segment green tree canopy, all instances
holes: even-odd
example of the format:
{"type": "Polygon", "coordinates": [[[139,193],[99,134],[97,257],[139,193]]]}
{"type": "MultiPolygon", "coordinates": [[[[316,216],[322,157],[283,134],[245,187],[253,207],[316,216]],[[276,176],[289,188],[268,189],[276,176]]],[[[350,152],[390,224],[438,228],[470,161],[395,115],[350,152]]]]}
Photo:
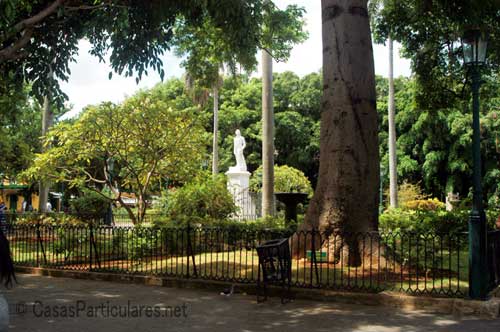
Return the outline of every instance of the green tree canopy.
{"type": "MultiPolygon", "coordinates": [[[[396,120],[398,155],[398,174],[401,182],[419,183],[427,194],[444,200],[448,192],[459,192],[462,198],[467,197],[471,188],[472,172],[472,157],[471,152],[472,136],[472,118],[465,102],[458,100],[446,107],[436,108],[428,108],[416,102],[420,87],[414,78],[397,78],[395,82],[396,92],[395,97],[397,114],[396,120]]],[[[500,144],[499,135],[500,123],[498,117],[500,87],[497,74],[484,76],[485,81],[482,91],[481,113],[483,173],[484,194],[491,204],[498,205],[500,174],[499,170],[500,160],[500,144]]],[[[381,159],[385,169],[388,170],[387,139],[387,97],[386,92],[387,82],[385,78],[377,77],[377,103],[380,127],[379,131],[381,159]]],[[[388,183],[385,177],[384,184],[388,183]]]]}
{"type": "Polygon", "coordinates": [[[46,139],[46,144],[51,143],[50,148],[44,153],[37,155],[34,165],[25,173],[31,177],[69,183],[70,186],[91,188],[124,206],[122,192],[129,191],[134,192],[138,200],[138,212],[135,216],[130,208],[126,207],[132,220],[139,222],[143,219],[146,207],[145,201],[150,193],[152,183],[161,176],[180,181],[186,180],[200,168],[206,145],[204,141],[204,130],[195,112],[195,108],[175,108],[175,99],[172,103],[164,97],[160,88],[150,91],[142,91],[127,100],[120,105],[109,103],[88,107],[78,119],[72,123],[61,123],[55,126],[46,139]],[[101,191],[105,187],[110,188],[109,193],[101,191]]]}
{"type": "Polygon", "coordinates": [[[383,5],[374,17],[375,39],[381,42],[385,41],[390,33],[393,39],[402,43],[404,56],[410,58],[412,62],[412,66],[419,87],[416,92],[416,101],[421,105],[427,108],[445,108],[464,98],[467,87],[462,63],[462,51],[460,39],[465,29],[475,26],[489,32],[488,55],[488,65],[486,71],[494,73],[500,69],[500,17],[499,2],[495,0],[485,0],[481,1],[469,0],[414,0],[408,1],[384,0],[383,5]]]}
{"type": "Polygon", "coordinates": [[[261,26],[263,22],[262,0],[231,0],[187,1],[179,0],[157,1],[99,0],[38,0],[28,1],[7,0],[0,2],[0,72],[3,77],[32,83],[34,95],[40,100],[43,96],[52,95],[53,102],[61,104],[66,96],[60,91],[58,80],[67,80],[70,74],[69,63],[73,61],[78,51],[78,41],[84,38],[88,39],[92,46],[91,53],[103,61],[109,56],[110,66],[114,72],[128,76],[136,76],[137,81],[149,71],[157,71],[163,78],[164,72],[161,55],[172,46],[176,22],[180,21],[187,27],[199,27],[208,21],[220,34],[228,48],[235,54],[255,54],[260,42],[261,26]],[[49,75],[51,68],[55,76],[49,75]]]}
{"type": "MultiPolygon", "coordinates": [[[[274,167],[275,174],[274,189],[275,192],[285,192],[306,193],[310,196],[312,196],[313,192],[310,182],[304,174],[304,173],[297,169],[286,165],[274,167]]],[[[260,192],[262,188],[262,167],[259,167],[253,174],[250,183],[250,189],[255,192],[260,192]]]]}

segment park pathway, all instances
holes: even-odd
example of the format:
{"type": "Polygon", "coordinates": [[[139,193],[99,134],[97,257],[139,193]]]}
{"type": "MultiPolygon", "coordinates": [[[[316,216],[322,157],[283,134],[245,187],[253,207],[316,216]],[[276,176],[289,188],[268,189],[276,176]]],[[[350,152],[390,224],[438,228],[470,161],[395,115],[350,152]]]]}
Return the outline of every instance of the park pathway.
{"type": "Polygon", "coordinates": [[[322,331],[363,332],[387,332],[453,331],[475,332],[500,331],[500,320],[483,320],[431,314],[414,311],[404,311],[392,308],[297,300],[282,306],[277,298],[257,305],[254,296],[239,294],[227,297],[213,291],[192,290],[107,282],[45,277],[21,274],[17,276],[19,284],[12,289],[3,291],[11,310],[11,331],[50,331],[54,332],[81,331],[99,332],[128,331],[141,332],[158,331],[179,332],[183,331],[218,332],[296,331],[318,332],[322,331]]]}

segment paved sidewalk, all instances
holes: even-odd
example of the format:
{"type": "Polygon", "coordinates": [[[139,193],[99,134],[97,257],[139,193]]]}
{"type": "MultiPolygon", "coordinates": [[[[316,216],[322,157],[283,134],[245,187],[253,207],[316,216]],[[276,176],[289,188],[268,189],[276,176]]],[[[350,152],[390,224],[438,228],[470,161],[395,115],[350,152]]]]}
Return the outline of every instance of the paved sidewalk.
{"type": "Polygon", "coordinates": [[[282,306],[277,298],[257,305],[254,296],[236,294],[230,297],[223,296],[214,292],[96,281],[46,277],[18,274],[19,283],[14,289],[3,291],[12,311],[10,324],[12,331],[48,331],[59,332],[80,331],[105,332],[122,331],[146,332],[153,331],[209,331],[226,332],[281,331],[318,332],[322,331],[363,332],[463,331],[472,332],[500,331],[500,319],[494,320],[462,319],[453,316],[435,315],[414,311],[403,311],[390,308],[297,300],[282,306]]]}

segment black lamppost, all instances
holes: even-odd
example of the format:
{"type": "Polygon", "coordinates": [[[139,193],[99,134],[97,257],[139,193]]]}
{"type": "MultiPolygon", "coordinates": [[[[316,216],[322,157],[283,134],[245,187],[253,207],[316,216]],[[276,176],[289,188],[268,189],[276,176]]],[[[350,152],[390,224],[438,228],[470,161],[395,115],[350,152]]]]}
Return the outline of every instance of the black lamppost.
{"type": "Polygon", "coordinates": [[[481,67],[485,64],[487,41],[487,35],[483,33],[478,29],[471,29],[466,31],[462,39],[462,44],[464,56],[464,64],[468,70],[471,78],[473,123],[473,142],[472,146],[473,158],[473,205],[469,220],[469,297],[472,299],[486,299],[487,295],[488,272],[487,259],[487,236],[486,219],[483,204],[481,178],[480,123],[479,92],[481,81],[481,67]]]}

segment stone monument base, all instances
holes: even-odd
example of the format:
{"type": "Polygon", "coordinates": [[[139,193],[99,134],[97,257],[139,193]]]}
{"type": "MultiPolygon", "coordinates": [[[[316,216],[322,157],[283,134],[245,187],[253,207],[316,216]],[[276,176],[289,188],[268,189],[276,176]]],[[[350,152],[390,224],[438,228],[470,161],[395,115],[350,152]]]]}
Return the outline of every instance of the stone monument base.
{"type": "Polygon", "coordinates": [[[250,194],[249,189],[249,180],[251,173],[247,171],[240,170],[236,167],[230,167],[229,171],[225,173],[228,179],[227,186],[228,189],[232,195],[236,206],[237,206],[238,210],[236,213],[237,219],[245,219],[250,218],[255,215],[255,203],[250,194]]]}

